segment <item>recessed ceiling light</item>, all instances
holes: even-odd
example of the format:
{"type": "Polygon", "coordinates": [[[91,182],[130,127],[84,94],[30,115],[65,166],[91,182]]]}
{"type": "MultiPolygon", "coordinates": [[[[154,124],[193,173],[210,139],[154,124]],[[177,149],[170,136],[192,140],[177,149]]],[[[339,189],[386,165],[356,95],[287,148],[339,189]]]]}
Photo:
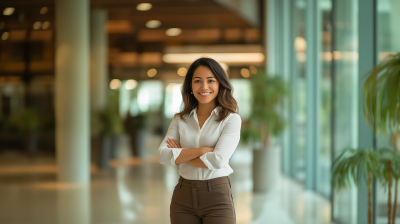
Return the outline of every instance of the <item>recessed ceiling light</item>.
{"type": "Polygon", "coordinates": [[[306,50],[306,46],[307,46],[305,39],[302,37],[296,37],[295,42],[295,49],[298,51],[302,51],[302,52],[306,50]]]}
{"type": "Polygon", "coordinates": [[[136,9],[140,11],[147,11],[151,9],[152,8],[152,4],[148,3],[141,3],[137,5],[136,9]]]}
{"type": "Polygon", "coordinates": [[[181,34],[182,32],[183,31],[179,28],[171,28],[166,31],[166,35],[171,36],[177,36],[181,34]]]}
{"type": "Polygon", "coordinates": [[[16,8],[10,7],[8,7],[3,10],[3,15],[7,15],[5,16],[12,15],[14,13],[15,9],[16,8]]]}
{"type": "Polygon", "coordinates": [[[179,76],[186,76],[187,70],[187,68],[183,67],[182,67],[178,69],[177,72],[179,76]]]}
{"type": "Polygon", "coordinates": [[[42,23],[38,21],[39,22],[35,22],[33,26],[33,30],[34,28],[36,30],[41,28],[42,24],[42,23]]]}
{"type": "Polygon", "coordinates": [[[43,21],[42,28],[43,29],[48,29],[50,26],[50,22],[46,21],[44,23],[43,21]]]}
{"type": "Polygon", "coordinates": [[[3,40],[7,40],[9,36],[9,32],[4,32],[1,37],[2,39],[3,40]]]}
{"type": "Polygon", "coordinates": [[[242,68],[240,72],[243,77],[245,78],[249,78],[250,76],[250,71],[246,68],[242,68]]]}
{"type": "Polygon", "coordinates": [[[161,26],[161,22],[158,20],[150,20],[146,23],[146,27],[149,28],[157,28],[161,26]]]}
{"type": "Polygon", "coordinates": [[[118,79],[113,79],[110,83],[110,88],[113,89],[118,89],[121,85],[121,81],[118,79]]]}
{"type": "Polygon", "coordinates": [[[129,90],[135,89],[138,84],[136,80],[132,79],[130,79],[126,81],[125,83],[125,87],[128,91],[129,90]]]}
{"type": "Polygon", "coordinates": [[[48,8],[46,7],[42,7],[40,11],[40,14],[44,15],[45,14],[48,12],[48,8]]]}
{"type": "Polygon", "coordinates": [[[153,68],[149,70],[148,70],[147,74],[149,77],[153,77],[157,74],[157,70],[153,68]]]}
{"type": "Polygon", "coordinates": [[[256,74],[257,72],[257,68],[256,67],[252,65],[252,66],[249,67],[249,69],[252,74],[256,74]]]}

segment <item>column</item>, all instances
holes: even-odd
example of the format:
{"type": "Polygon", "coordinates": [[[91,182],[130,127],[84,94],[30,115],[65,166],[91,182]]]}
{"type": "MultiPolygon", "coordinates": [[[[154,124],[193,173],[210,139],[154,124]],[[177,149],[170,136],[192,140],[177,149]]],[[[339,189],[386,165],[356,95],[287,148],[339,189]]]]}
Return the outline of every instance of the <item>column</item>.
{"type": "Polygon", "coordinates": [[[106,105],[108,81],[108,62],[107,58],[108,42],[107,33],[105,28],[107,20],[107,11],[103,9],[95,9],[91,11],[91,43],[90,48],[91,68],[90,83],[91,107],[92,113],[103,109],[106,105]]]}
{"type": "MultiPolygon", "coordinates": [[[[362,110],[363,100],[362,93],[364,82],[364,75],[373,67],[376,62],[376,49],[375,45],[376,41],[376,0],[359,0],[359,15],[358,19],[359,23],[359,37],[358,41],[359,67],[359,73],[358,104],[358,149],[374,148],[374,136],[373,131],[367,124],[364,119],[363,108],[362,110]]],[[[368,210],[368,187],[366,182],[363,180],[359,180],[358,189],[358,195],[357,224],[363,224],[368,223],[368,218],[367,214],[368,210]]],[[[361,174],[359,178],[363,178],[361,174]]],[[[373,223],[375,220],[375,213],[374,218],[373,223]]],[[[376,212],[376,209],[372,210],[376,212]]]]}
{"type": "Polygon", "coordinates": [[[90,178],[89,161],[90,136],[89,101],[89,0],[56,0],[55,5],[56,36],[55,47],[56,52],[55,65],[55,103],[56,125],[56,143],[58,170],[58,180],[63,183],[80,183],[85,184],[89,182],[90,178]]]}

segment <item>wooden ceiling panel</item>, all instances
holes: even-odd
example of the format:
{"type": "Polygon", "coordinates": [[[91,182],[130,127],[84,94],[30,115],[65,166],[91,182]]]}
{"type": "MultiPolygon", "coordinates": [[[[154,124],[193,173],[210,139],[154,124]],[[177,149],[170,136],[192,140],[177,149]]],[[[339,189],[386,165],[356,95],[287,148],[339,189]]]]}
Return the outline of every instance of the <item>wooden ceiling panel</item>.
{"type": "MultiPolygon", "coordinates": [[[[140,0],[91,0],[91,8],[104,8],[108,10],[108,16],[109,20],[130,20],[136,27],[145,27],[145,23],[150,20],[160,20],[162,24],[160,28],[180,27],[185,29],[192,28],[250,28],[251,26],[248,22],[239,15],[212,0],[151,0],[146,2],[152,3],[153,7],[148,11],[140,11],[136,10],[136,6],[143,1],[140,0]]],[[[12,6],[17,9],[12,16],[6,16],[0,15],[0,21],[20,21],[22,12],[25,23],[32,23],[32,21],[54,21],[54,0],[2,0],[0,3],[0,9],[12,6]],[[47,6],[50,10],[44,15],[40,15],[40,9],[47,6]]]]}

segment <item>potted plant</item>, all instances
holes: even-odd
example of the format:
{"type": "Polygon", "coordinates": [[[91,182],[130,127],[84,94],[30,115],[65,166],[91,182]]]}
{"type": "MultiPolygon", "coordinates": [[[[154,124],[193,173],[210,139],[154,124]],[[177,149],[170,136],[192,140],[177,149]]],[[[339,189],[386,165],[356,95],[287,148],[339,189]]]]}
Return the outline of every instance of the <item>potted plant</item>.
{"type": "Polygon", "coordinates": [[[144,155],[144,143],[145,127],[145,123],[147,115],[146,113],[140,113],[134,116],[133,116],[129,113],[128,113],[125,120],[125,128],[126,132],[130,135],[130,139],[132,151],[133,156],[142,158],[144,155]]]}
{"type": "Polygon", "coordinates": [[[118,94],[112,92],[109,96],[106,108],[92,115],[91,128],[92,138],[98,138],[98,141],[95,140],[91,142],[99,142],[99,144],[92,144],[98,149],[98,153],[94,155],[95,156],[98,167],[103,168],[109,168],[109,159],[115,156],[115,152],[119,146],[118,137],[119,136],[124,133],[124,128],[122,120],[119,114],[118,107],[118,94]]]}
{"type": "Polygon", "coordinates": [[[364,174],[364,181],[368,181],[368,187],[369,191],[368,196],[369,203],[368,210],[368,223],[372,224],[371,189],[373,176],[378,179],[380,183],[387,187],[388,191],[388,224],[395,224],[397,207],[398,183],[400,171],[399,165],[400,161],[398,142],[400,138],[400,104],[400,53],[388,57],[387,60],[376,66],[366,75],[366,80],[363,89],[363,107],[365,120],[371,128],[375,127],[377,136],[379,133],[386,134],[388,128],[391,133],[391,140],[394,150],[388,149],[382,149],[378,150],[370,149],[359,149],[344,150],[339,157],[335,159],[333,170],[333,185],[339,188],[350,186],[350,178],[356,184],[362,179],[358,178],[360,174],[364,174]],[[395,182],[395,197],[394,208],[392,211],[392,194],[391,190],[393,179],[395,182]]]}
{"type": "Polygon", "coordinates": [[[379,171],[379,181],[383,187],[388,190],[388,215],[387,213],[388,219],[388,224],[394,224],[396,223],[398,195],[398,181],[400,177],[400,153],[391,149],[381,149],[381,161],[379,171]],[[392,192],[393,180],[394,182],[394,187],[395,191],[393,207],[392,204],[392,192]]]}
{"type": "Polygon", "coordinates": [[[280,135],[284,130],[285,126],[285,119],[283,115],[279,110],[282,109],[283,102],[287,96],[286,84],[280,76],[267,75],[261,71],[250,78],[252,87],[252,99],[250,106],[252,110],[248,120],[244,124],[242,130],[241,137],[244,142],[251,143],[253,149],[253,190],[262,192],[270,190],[274,188],[279,180],[280,174],[280,161],[281,149],[275,138],[280,135]]]}
{"type": "Polygon", "coordinates": [[[341,189],[347,188],[354,184],[358,186],[359,182],[362,178],[358,176],[362,175],[364,181],[366,181],[368,186],[368,223],[372,224],[372,184],[373,176],[379,176],[378,172],[380,164],[379,162],[381,158],[379,152],[373,149],[365,149],[361,150],[357,149],[346,149],[335,159],[333,166],[333,176],[332,178],[333,186],[340,190],[341,189]]]}
{"type": "Polygon", "coordinates": [[[34,110],[29,109],[25,109],[25,110],[18,114],[10,116],[5,121],[3,127],[3,131],[12,135],[17,136],[24,139],[22,142],[24,143],[24,147],[30,158],[32,158],[36,155],[38,142],[38,136],[43,126],[43,118],[34,110]]]}
{"type": "MultiPolygon", "coordinates": [[[[372,128],[375,124],[376,134],[382,133],[384,136],[389,129],[390,135],[391,143],[395,152],[391,160],[390,156],[386,161],[386,165],[387,169],[384,169],[383,177],[384,183],[387,183],[388,191],[388,224],[395,223],[396,211],[391,209],[391,187],[393,178],[393,174],[397,174],[398,170],[393,170],[392,164],[397,164],[392,160],[397,158],[396,153],[400,153],[398,144],[400,139],[400,74],[400,52],[393,55],[389,55],[382,63],[374,67],[374,68],[367,76],[363,91],[364,95],[364,115],[367,122],[372,128]]],[[[397,200],[398,188],[395,188],[395,206],[397,206],[397,200]]],[[[398,186],[398,177],[395,181],[395,185],[398,186]]]]}

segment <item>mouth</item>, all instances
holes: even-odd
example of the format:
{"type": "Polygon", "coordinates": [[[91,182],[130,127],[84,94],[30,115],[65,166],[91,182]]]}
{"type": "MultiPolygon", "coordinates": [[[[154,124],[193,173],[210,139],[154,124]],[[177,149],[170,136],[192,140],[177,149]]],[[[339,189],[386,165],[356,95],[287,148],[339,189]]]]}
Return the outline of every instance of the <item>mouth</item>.
{"type": "Polygon", "coordinates": [[[203,92],[198,94],[201,95],[199,96],[206,97],[208,96],[212,93],[210,92],[203,92]]]}

